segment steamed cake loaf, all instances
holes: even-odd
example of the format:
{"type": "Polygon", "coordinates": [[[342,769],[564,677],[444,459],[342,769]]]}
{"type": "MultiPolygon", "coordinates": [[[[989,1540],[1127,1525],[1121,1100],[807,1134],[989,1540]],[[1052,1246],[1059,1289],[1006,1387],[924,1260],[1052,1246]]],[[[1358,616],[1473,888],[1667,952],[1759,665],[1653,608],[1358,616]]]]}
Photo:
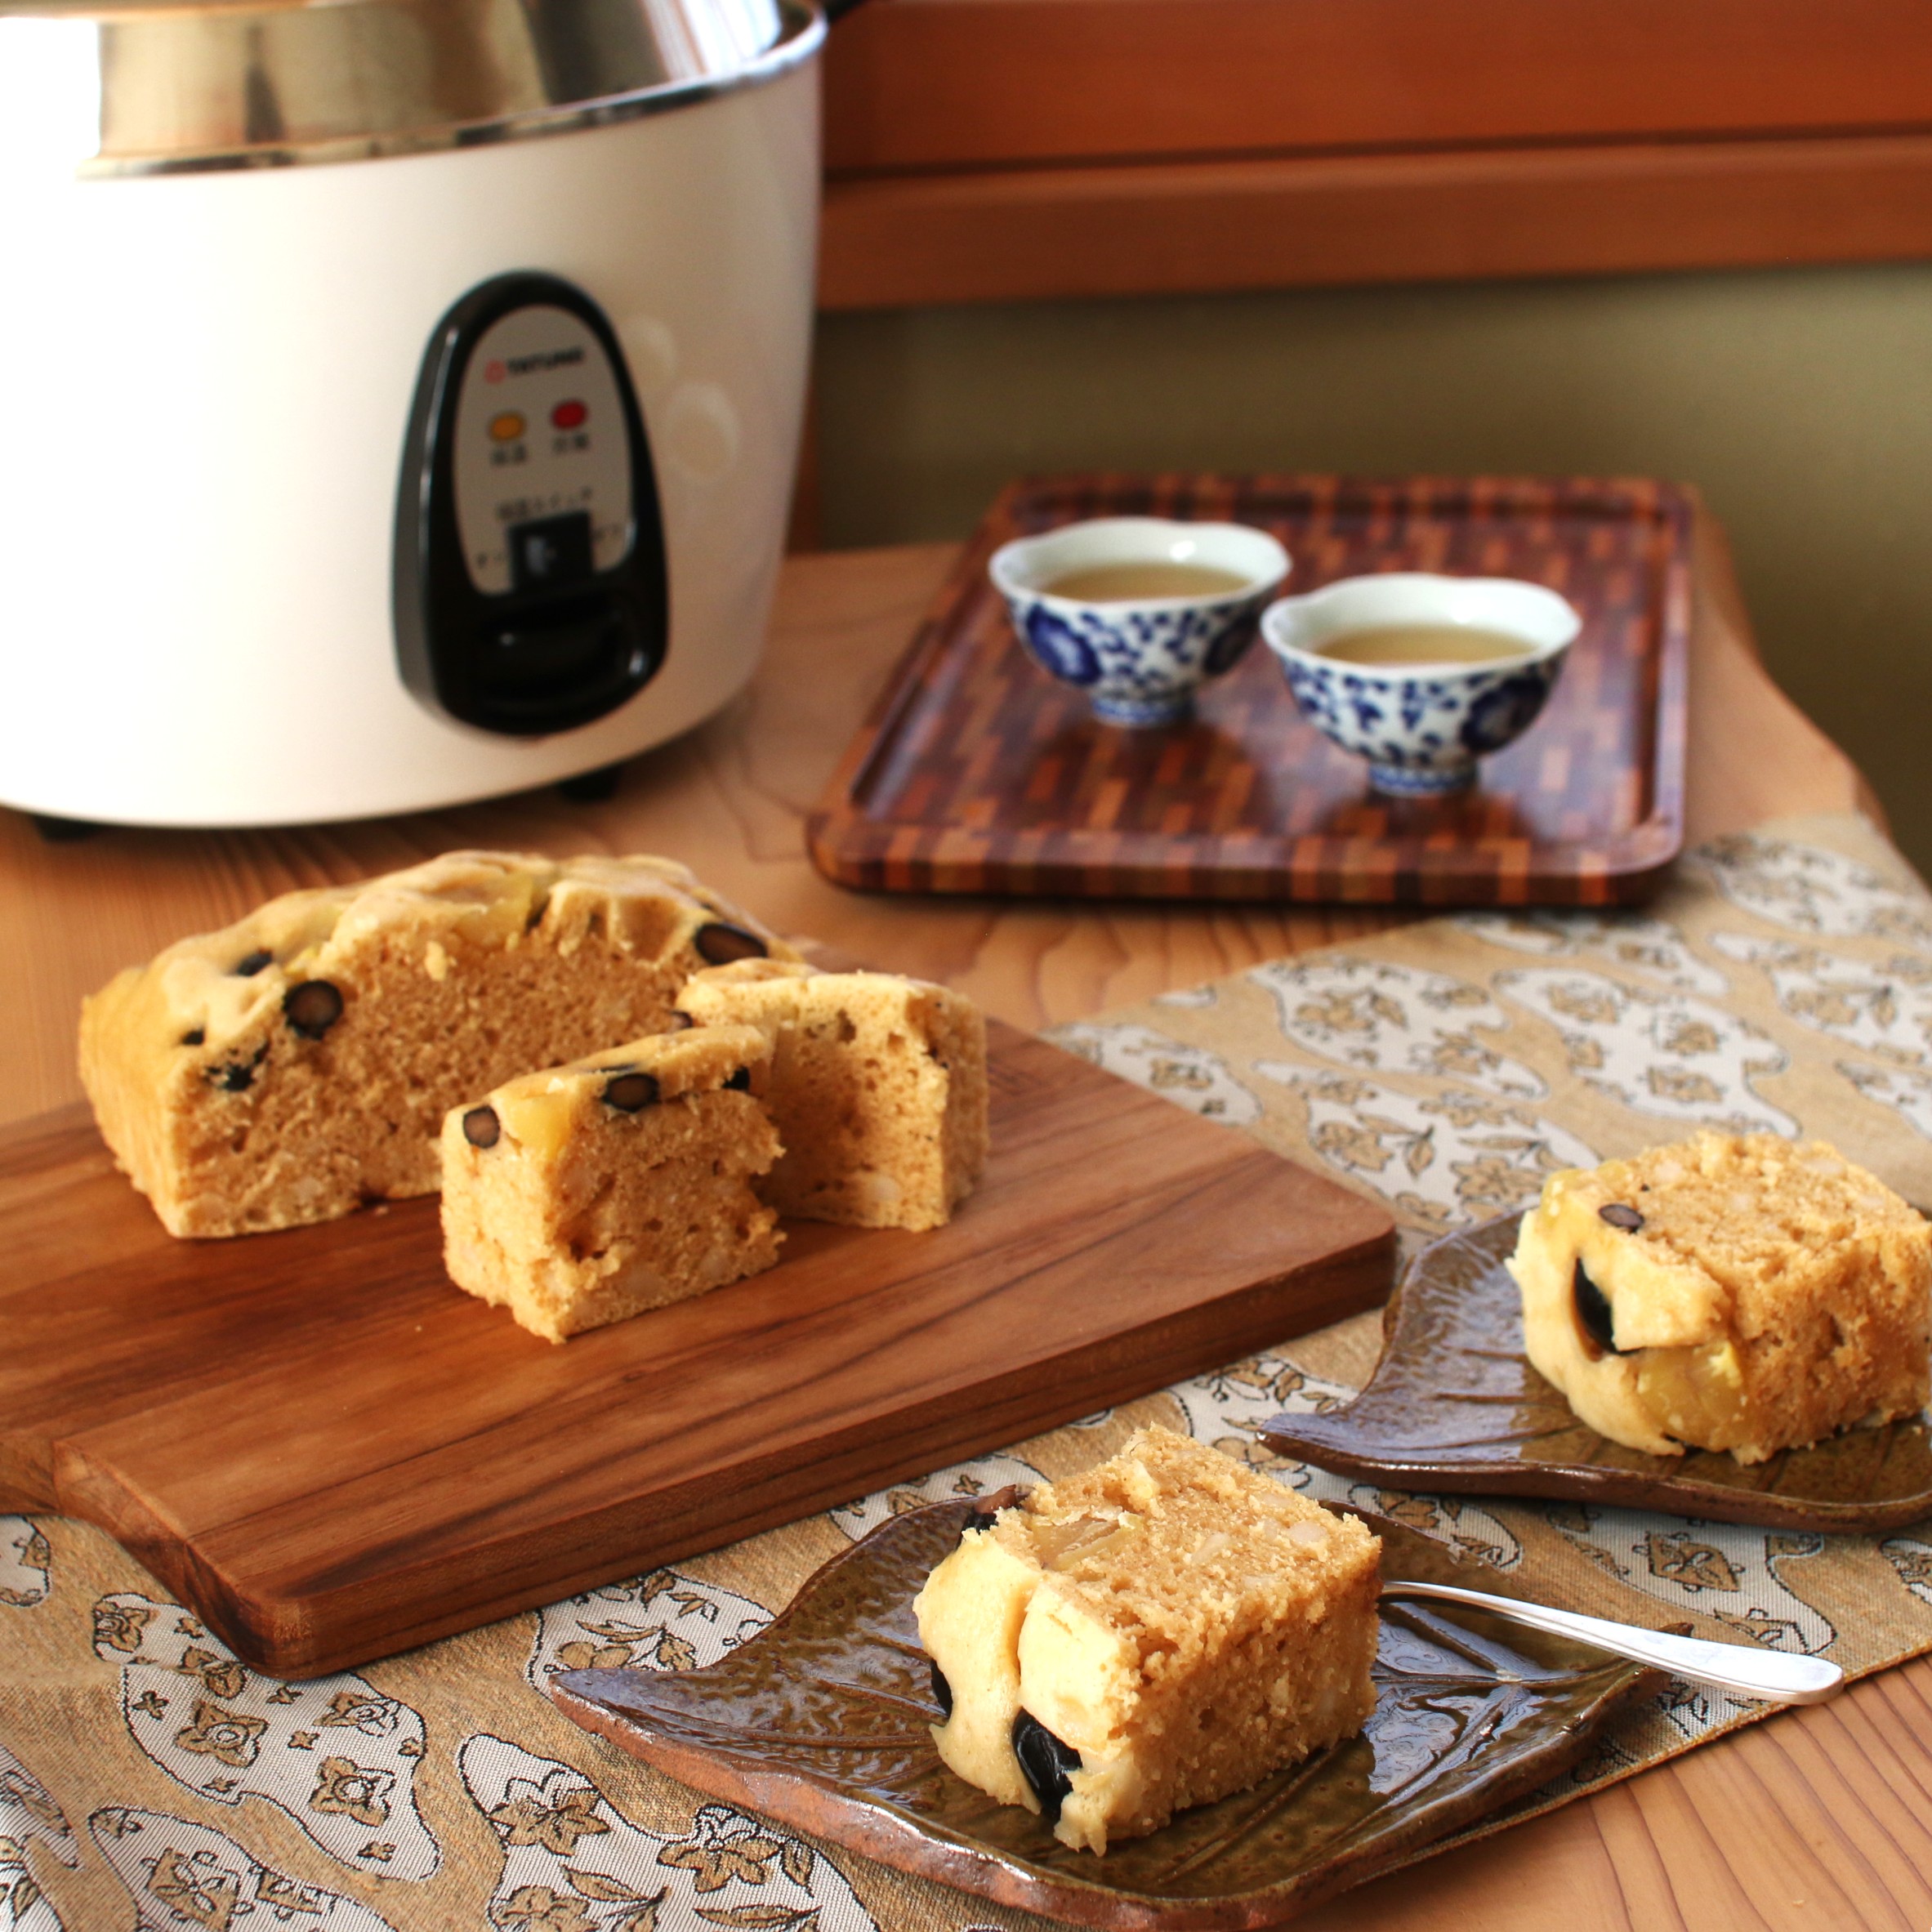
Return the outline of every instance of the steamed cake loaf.
{"type": "Polygon", "coordinates": [[[83,1006],[81,1074],[108,1146],[175,1235],[225,1236],[332,1218],[368,1200],[433,1192],[439,1182],[437,1136],[448,1109],[530,1069],[551,1066],[669,1024],[677,991],[694,971],[739,957],[792,955],[759,925],[667,859],[544,858],[464,851],[352,886],[288,894],[221,931],[180,941],[143,967],[125,971],[83,1006]]]}
{"type": "Polygon", "coordinates": [[[504,1084],[480,1102],[453,1109],[444,1123],[442,1215],[447,1270],[458,1287],[508,1310],[523,1327],[552,1341],[715,1288],[774,1265],[779,1252],[775,1212],[758,1200],[751,1185],[776,1159],[780,1144],[759,1098],[769,1072],[769,1046],[756,1028],[724,1026],[659,1034],[504,1084]]]}
{"type": "Polygon", "coordinates": [[[1037,1489],[988,1520],[970,1521],[958,1546],[932,1571],[914,1606],[945,1720],[932,1732],[941,1757],[955,1773],[1000,1801],[1042,1813],[1062,1842],[1104,1854],[1110,1841],[1152,1832],[1181,1808],[1225,1797],[1360,1729],[1374,1708],[1380,1542],[1356,1520],[1333,1515],[1273,1480],[1188,1439],[1156,1426],[1140,1430],[1115,1457],[1080,1475],[1037,1489]]]}
{"type": "Polygon", "coordinates": [[[1522,1293],[1526,1350],[1533,1365],[1564,1394],[1579,1420],[1611,1440],[1654,1454],[1680,1454],[1686,1447],[1729,1452],[1740,1463],[1759,1463],[1780,1450],[1810,1445],[1845,1425],[1914,1415],[1927,1401],[1932,1225],[1881,1182],[1823,1143],[1704,1132],[1689,1141],[1550,1177],[1537,1205],[1524,1219],[1510,1267],[1522,1293]]]}
{"type": "Polygon", "coordinates": [[[877,972],[823,973],[797,962],[752,957],[698,973],[679,996],[679,1007],[697,1021],[758,1025],[773,1042],[773,1071],[768,1103],[786,1150],[761,1191],[783,1214],[871,1228],[928,1229],[944,1224],[981,1174],[988,1144],[984,1020],[969,998],[943,987],[877,972]]]}

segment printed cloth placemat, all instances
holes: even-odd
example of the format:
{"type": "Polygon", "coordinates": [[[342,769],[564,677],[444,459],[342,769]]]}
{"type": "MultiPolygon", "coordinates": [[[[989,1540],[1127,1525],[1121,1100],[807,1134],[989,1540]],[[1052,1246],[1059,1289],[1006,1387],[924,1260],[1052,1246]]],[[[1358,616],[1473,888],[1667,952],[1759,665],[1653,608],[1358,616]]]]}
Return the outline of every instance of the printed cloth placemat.
{"type": "MultiPolygon", "coordinates": [[[[103,1534],[65,1519],[0,1518],[0,1922],[20,1932],[299,1927],[324,1932],[865,1932],[1040,1923],[708,1803],[569,1725],[544,1694],[553,1672],[587,1665],[668,1669],[710,1662],[765,1625],[814,1568],[892,1513],[921,1501],[1069,1474],[1112,1451],[1140,1421],[1164,1420],[1323,1497],[1354,1497],[1484,1556],[1542,1600],[1649,1625],[1689,1621],[1699,1634],[1831,1657],[1855,1676],[1932,1649],[1932,1523],[1881,1538],[1776,1533],[1616,1509],[1391,1494],[1270,1457],[1252,1433],[1271,1414],[1345,1402],[1374,1367],[1380,1324],[1368,1314],[1140,1401],[781,1529],[348,1674],[286,1684],[245,1668],[103,1534]]],[[[1387,1202],[1408,1246],[1533,1200],[1546,1174],[1713,1126],[1827,1137],[1918,1203],[1932,1202],[1932,900],[1872,827],[1852,817],[1790,821],[1701,849],[1647,912],[1448,916],[1353,946],[1273,963],[1054,1033],[1070,1050],[1387,1202]]],[[[1548,1809],[1765,1714],[1765,1708],[1680,1683],[1604,1736],[1586,1762],[1481,1831],[1548,1809]]]]}

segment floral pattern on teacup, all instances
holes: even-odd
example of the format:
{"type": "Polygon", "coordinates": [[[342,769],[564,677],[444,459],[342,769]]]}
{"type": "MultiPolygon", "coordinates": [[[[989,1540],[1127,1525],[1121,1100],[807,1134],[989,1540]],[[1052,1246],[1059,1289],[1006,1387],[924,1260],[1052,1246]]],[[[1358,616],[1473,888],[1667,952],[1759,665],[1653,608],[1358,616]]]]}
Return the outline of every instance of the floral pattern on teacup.
{"type": "Polygon", "coordinates": [[[1033,658],[1051,676],[1086,690],[1097,714],[1128,724],[1160,722],[1184,713],[1198,684],[1231,669],[1253,642],[1266,591],[1229,602],[1161,609],[1060,606],[1024,592],[1007,593],[1014,627],[1033,658]]]}
{"type": "Polygon", "coordinates": [[[1278,658],[1298,707],[1311,724],[1345,749],[1369,760],[1373,781],[1381,789],[1426,793],[1452,789],[1470,782],[1477,757],[1501,749],[1522,734],[1540,713],[1564,662],[1560,655],[1490,670],[1462,666],[1449,674],[1392,679],[1364,675],[1344,663],[1278,652],[1278,658]]]}

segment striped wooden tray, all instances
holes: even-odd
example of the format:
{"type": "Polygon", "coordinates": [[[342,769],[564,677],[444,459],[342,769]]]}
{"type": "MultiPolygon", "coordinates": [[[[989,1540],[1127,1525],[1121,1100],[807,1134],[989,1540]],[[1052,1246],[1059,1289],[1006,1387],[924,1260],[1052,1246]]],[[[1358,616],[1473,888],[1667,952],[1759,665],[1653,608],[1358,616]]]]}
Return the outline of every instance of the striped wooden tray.
{"type": "Polygon", "coordinates": [[[834,881],[863,889],[936,893],[1454,905],[1631,904],[1653,890],[1682,843],[1691,506],[1684,492],[1649,481],[1084,475],[1020,481],[996,499],[864,726],[847,748],[809,830],[814,862],[834,881]],[[1269,529],[1287,545],[1297,592],[1363,572],[1420,569],[1528,578],[1561,591],[1582,612],[1585,626],[1543,717],[1517,744],[1484,763],[1480,788],[1453,801],[1383,799],[1368,788],[1365,768],[1302,721],[1273,658],[1259,642],[1230,674],[1204,687],[1195,720],[1184,725],[1133,731],[1096,722],[1079,692],[1047,676],[1024,654],[984,567],[1002,542],[1086,517],[1114,513],[1238,520],[1269,529]]]}

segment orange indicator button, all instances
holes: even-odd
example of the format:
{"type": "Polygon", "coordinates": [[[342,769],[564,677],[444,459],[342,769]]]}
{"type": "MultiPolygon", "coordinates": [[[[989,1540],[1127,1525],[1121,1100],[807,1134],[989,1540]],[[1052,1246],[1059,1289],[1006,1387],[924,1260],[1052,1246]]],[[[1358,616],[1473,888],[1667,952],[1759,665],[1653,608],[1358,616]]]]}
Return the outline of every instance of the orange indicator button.
{"type": "Polygon", "coordinates": [[[492,440],[498,443],[512,442],[523,436],[526,428],[525,417],[520,413],[511,411],[499,413],[492,418],[489,426],[489,434],[492,440]]]}
{"type": "Polygon", "coordinates": [[[559,403],[552,408],[551,418],[553,426],[559,431],[569,431],[581,426],[587,418],[587,407],[582,400],[572,399],[559,403]]]}

